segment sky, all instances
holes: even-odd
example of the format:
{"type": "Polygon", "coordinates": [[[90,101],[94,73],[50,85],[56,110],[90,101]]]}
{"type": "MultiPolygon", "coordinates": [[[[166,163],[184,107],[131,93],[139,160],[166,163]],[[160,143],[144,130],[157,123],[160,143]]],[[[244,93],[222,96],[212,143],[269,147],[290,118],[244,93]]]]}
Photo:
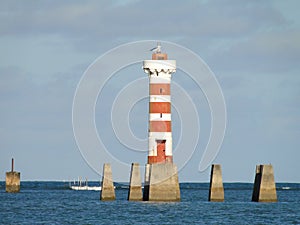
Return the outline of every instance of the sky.
{"type": "MultiPolygon", "coordinates": [[[[103,162],[99,160],[99,168],[91,167],[77,145],[73,132],[72,117],[72,107],[76,89],[89,66],[99,57],[114,48],[126,43],[147,40],[175,43],[193,51],[204,61],[214,74],[222,90],[226,105],[227,117],[226,131],[220,151],[212,163],[218,163],[222,165],[223,178],[224,182],[254,182],[255,165],[271,163],[274,167],[276,182],[300,182],[299,146],[300,140],[300,16],[298,12],[300,2],[296,0],[279,1],[233,0],[141,1],[137,0],[117,1],[51,1],[47,0],[32,1],[0,0],[0,180],[5,180],[5,172],[10,170],[11,157],[15,158],[15,169],[21,172],[21,180],[66,180],[75,179],[79,176],[99,181],[103,162]]],[[[124,87],[135,80],[146,77],[141,64],[137,63],[126,67],[112,75],[99,72],[99,76],[110,77],[98,98],[95,110],[97,130],[111,154],[128,165],[128,171],[112,166],[113,176],[116,181],[129,181],[130,162],[138,162],[142,165],[146,164],[147,152],[136,152],[120,143],[113,131],[110,121],[112,103],[124,87]]],[[[192,156],[179,171],[179,181],[184,182],[209,182],[209,169],[199,172],[199,164],[209,137],[211,126],[210,112],[205,95],[190,77],[182,71],[178,70],[173,76],[172,80],[186,91],[196,106],[201,128],[198,143],[192,156]]],[[[134,135],[142,139],[147,139],[147,99],[143,98],[131,108],[129,115],[129,125],[134,135]]],[[[174,149],[180,141],[182,123],[189,120],[172,107],[174,149]]],[[[185,149],[179,149],[174,155],[174,162],[179,159],[179,155],[184,153],[185,149]]]]}

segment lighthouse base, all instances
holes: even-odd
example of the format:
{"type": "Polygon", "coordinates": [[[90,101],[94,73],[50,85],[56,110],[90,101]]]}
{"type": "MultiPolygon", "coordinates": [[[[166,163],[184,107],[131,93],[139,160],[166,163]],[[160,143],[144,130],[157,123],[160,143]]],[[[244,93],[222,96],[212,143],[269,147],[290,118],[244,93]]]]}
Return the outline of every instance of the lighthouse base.
{"type": "Polygon", "coordinates": [[[174,163],[161,163],[159,164],[147,164],[145,174],[144,190],[143,201],[180,201],[180,190],[178,178],[177,167],[174,163]]]}

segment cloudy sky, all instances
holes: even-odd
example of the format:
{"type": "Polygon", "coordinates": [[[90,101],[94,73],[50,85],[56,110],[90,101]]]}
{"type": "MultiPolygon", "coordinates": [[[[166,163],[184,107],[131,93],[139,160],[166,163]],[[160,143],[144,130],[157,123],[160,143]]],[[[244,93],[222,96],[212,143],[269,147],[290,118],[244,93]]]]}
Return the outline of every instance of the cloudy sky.
{"type": "MultiPolygon", "coordinates": [[[[88,164],[81,155],[74,138],[72,124],[72,104],[77,85],[87,68],[100,56],[111,49],[125,43],[146,40],[156,40],[172,42],[185,47],[198,54],[214,73],[222,89],[227,107],[227,128],[223,144],[214,162],[222,164],[224,181],[253,181],[255,164],[273,163],[276,181],[300,182],[300,150],[300,16],[299,12],[300,2],[296,0],[274,0],[270,1],[248,0],[141,1],[137,0],[117,1],[47,1],[27,1],[5,0],[0,2],[0,153],[0,180],[5,180],[5,171],[10,170],[10,161],[13,156],[16,162],[15,169],[21,171],[23,180],[66,180],[81,176],[93,180],[100,179],[98,174],[88,164]]],[[[112,152],[126,162],[137,161],[143,166],[146,161],[146,152],[134,155],[132,151],[121,145],[113,134],[110,123],[100,122],[110,114],[110,109],[102,116],[101,106],[112,105],[116,95],[130,81],[146,76],[138,64],[118,72],[108,83],[102,95],[98,100],[96,111],[98,133],[112,152]]],[[[198,145],[192,158],[179,173],[180,181],[190,181],[209,182],[209,169],[201,173],[197,170],[209,135],[209,108],[200,106],[206,102],[201,92],[188,77],[179,71],[173,76],[175,82],[183,87],[193,100],[200,116],[200,122],[203,126],[198,145]]],[[[131,112],[131,127],[137,137],[147,138],[147,100],[143,99],[131,112]]],[[[120,171],[113,168],[113,176],[120,181],[128,181],[130,171],[120,171]]],[[[179,115],[174,111],[174,129],[180,126],[179,115]]],[[[174,130],[174,144],[178,142],[179,132],[174,130]]],[[[100,72],[98,76],[109,76],[100,72]]],[[[176,152],[174,158],[176,164],[176,152]]]]}

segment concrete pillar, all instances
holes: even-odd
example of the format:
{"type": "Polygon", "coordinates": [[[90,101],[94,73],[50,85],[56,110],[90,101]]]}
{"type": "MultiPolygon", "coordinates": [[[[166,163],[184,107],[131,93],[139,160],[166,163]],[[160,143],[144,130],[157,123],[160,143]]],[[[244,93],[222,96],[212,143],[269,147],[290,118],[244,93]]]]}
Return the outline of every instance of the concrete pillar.
{"type": "Polygon", "coordinates": [[[6,172],[6,192],[15,193],[20,192],[20,172],[18,172],[14,171],[14,159],[12,159],[12,168],[10,172],[6,172]]]}
{"type": "Polygon", "coordinates": [[[223,186],[222,177],[221,165],[219,164],[212,164],[211,169],[210,183],[209,196],[209,201],[220,202],[224,201],[224,190],[223,186]]]}
{"type": "Polygon", "coordinates": [[[273,168],[271,164],[269,165],[257,165],[256,168],[256,172],[254,184],[252,197],[252,201],[259,202],[276,202],[277,200],[276,188],[275,184],[273,168]]]}
{"type": "Polygon", "coordinates": [[[8,192],[15,193],[20,192],[20,172],[6,172],[6,192],[8,192]]]}
{"type": "Polygon", "coordinates": [[[149,186],[148,201],[180,201],[180,189],[178,179],[177,168],[175,164],[171,163],[160,163],[156,164],[152,164],[150,165],[149,174],[149,186]]]}
{"type": "Polygon", "coordinates": [[[142,191],[141,180],[139,163],[132,163],[130,179],[130,183],[129,187],[128,198],[129,201],[141,201],[143,200],[142,191]]]}
{"type": "Polygon", "coordinates": [[[115,193],[114,186],[112,178],[112,174],[111,165],[106,163],[105,163],[103,167],[103,174],[101,190],[100,200],[104,201],[115,200],[115,193]]]}

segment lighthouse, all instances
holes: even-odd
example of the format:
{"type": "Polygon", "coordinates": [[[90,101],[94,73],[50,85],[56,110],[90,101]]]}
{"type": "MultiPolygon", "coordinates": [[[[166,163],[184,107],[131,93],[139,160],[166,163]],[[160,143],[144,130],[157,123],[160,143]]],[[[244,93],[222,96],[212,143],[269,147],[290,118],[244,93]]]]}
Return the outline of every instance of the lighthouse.
{"type": "Polygon", "coordinates": [[[143,66],[144,72],[149,76],[149,115],[148,138],[148,155],[145,176],[144,200],[155,201],[176,201],[180,200],[180,194],[177,171],[177,166],[173,163],[172,142],[172,131],[171,108],[171,80],[172,74],[176,72],[176,60],[169,60],[167,54],[161,51],[161,45],[158,43],[157,47],[153,48],[152,60],[143,60],[143,66]]]}
{"type": "Polygon", "coordinates": [[[148,143],[148,164],[159,163],[173,162],[172,147],[172,131],[171,108],[171,77],[174,72],[176,72],[176,60],[168,60],[168,55],[161,52],[161,46],[158,44],[152,55],[152,60],[145,60],[143,65],[144,71],[148,74],[149,80],[149,120],[148,143]]]}

